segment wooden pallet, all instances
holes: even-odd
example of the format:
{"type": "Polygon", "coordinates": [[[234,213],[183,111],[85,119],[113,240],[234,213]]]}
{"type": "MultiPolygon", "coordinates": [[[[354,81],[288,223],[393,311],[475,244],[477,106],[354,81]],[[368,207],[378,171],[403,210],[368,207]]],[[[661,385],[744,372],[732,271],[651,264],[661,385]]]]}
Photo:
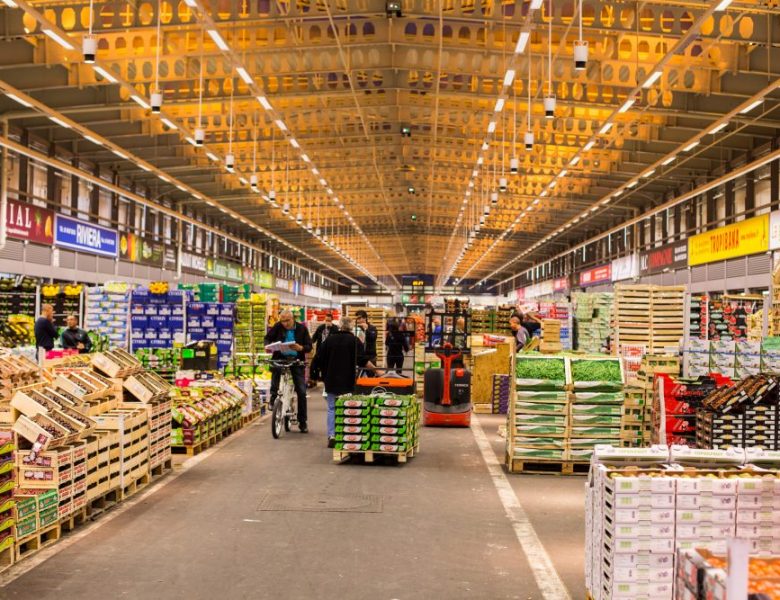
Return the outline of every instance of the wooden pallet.
{"type": "Polygon", "coordinates": [[[86,507],[88,517],[91,519],[95,519],[103,513],[112,508],[119,502],[121,501],[121,491],[118,487],[107,491],[103,494],[95,498],[89,502],[86,507]]]}
{"type": "Polygon", "coordinates": [[[10,544],[0,552],[0,573],[12,566],[16,561],[16,550],[15,543],[11,540],[6,542],[10,544]]]}
{"type": "Polygon", "coordinates": [[[150,468],[150,474],[153,480],[158,478],[172,470],[172,458],[168,457],[170,458],[155,466],[150,468]]]}
{"type": "Polygon", "coordinates": [[[126,480],[121,490],[121,500],[124,500],[145,488],[151,481],[151,476],[149,472],[146,472],[136,477],[129,481],[126,480]]]}
{"type": "Polygon", "coordinates": [[[333,459],[334,463],[340,464],[355,456],[363,456],[365,463],[374,463],[377,457],[395,457],[398,463],[406,463],[408,458],[412,458],[419,450],[419,444],[404,452],[395,453],[374,451],[353,451],[349,452],[333,449],[333,459]]]}
{"type": "Polygon", "coordinates": [[[18,561],[32,555],[41,550],[57,542],[61,537],[62,531],[59,523],[57,523],[15,542],[15,560],[18,561]]]}
{"type": "Polygon", "coordinates": [[[73,531],[77,527],[86,523],[89,519],[87,507],[86,506],[66,517],[60,519],[61,530],[63,534],[73,531]]]}
{"type": "Polygon", "coordinates": [[[590,465],[590,461],[578,461],[535,458],[521,458],[507,457],[508,469],[510,473],[529,474],[566,475],[587,475],[589,471],[590,465]]]}

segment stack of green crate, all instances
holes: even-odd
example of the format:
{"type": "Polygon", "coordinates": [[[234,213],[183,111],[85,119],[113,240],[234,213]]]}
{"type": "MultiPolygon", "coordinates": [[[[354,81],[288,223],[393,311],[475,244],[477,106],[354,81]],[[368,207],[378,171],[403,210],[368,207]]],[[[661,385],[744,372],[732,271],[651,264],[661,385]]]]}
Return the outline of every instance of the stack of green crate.
{"type": "Polygon", "coordinates": [[[412,395],[382,395],[370,396],[346,395],[336,399],[336,449],[349,452],[405,453],[417,447],[419,438],[420,402],[412,395]]]}
{"type": "Polygon", "coordinates": [[[58,509],[59,505],[58,491],[54,489],[17,489],[14,493],[16,521],[16,540],[22,540],[57,523],[59,519],[58,509]]]}
{"type": "Polygon", "coordinates": [[[239,298],[235,303],[235,317],[233,350],[234,354],[233,361],[235,368],[234,375],[242,377],[250,377],[257,374],[256,370],[258,359],[265,358],[265,341],[267,316],[265,299],[259,298],[249,299],[239,298]]]}

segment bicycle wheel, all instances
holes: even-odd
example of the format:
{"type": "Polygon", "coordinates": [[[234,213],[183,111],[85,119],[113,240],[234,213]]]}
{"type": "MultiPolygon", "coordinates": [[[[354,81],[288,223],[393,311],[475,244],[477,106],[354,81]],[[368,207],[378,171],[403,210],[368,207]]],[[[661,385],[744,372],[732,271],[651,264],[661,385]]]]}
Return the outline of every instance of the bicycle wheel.
{"type": "MultiPolygon", "coordinates": [[[[273,408],[272,415],[271,430],[274,439],[278,439],[281,436],[286,418],[283,413],[284,409],[283,403],[280,398],[277,398],[273,408]]],[[[289,428],[284,428],[289,432],[289,428]]]]}

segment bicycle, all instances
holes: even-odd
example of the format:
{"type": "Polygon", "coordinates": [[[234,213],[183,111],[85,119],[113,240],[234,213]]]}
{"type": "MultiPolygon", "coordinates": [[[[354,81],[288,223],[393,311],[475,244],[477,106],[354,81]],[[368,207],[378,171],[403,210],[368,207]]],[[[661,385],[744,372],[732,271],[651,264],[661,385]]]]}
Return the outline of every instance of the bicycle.
{"type": "Polygon", "coordinates": [[[291,361],[285,361],[273,360],[270,362],[272,369],[278,369],[282,371],[279,384],[277,395],[272,408],[272,414],[271,431],[274,439],[278,439],[282,434],[283,431],[289,432],[292,425],[298,424],[297,405],[297,398],[290,369],[296,366],[302,366],[305,364],[299,360],[291,361]]]}

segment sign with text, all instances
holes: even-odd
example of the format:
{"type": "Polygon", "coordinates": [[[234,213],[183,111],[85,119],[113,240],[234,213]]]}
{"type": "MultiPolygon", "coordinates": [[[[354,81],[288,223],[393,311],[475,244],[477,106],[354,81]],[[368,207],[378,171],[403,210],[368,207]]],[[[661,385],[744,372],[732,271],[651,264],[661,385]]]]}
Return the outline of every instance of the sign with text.
{"type": "Polygon", "coordinates": [[[691,237],[688,241],[688,262],[690,266],[697,265],[765,252],[769,249],[769,214],[764,214],[691,237]]]}
{"type": "Polygon", "coordinates": [[[8,236],[14,238],[47,245],[53,244],[54,238],[54,229],[55,213],[48,209],[32,205],[16,200],[8,199],[7,204],[6,227],[8,236]]]}
{"type": "Polygon", "coordinates": [[[253,281],[255,285],[264,289],[270,289],[274,287],[274,275],[271,273],[263,271],[255,271],[253,274],[253,281]]]}
{"type": "Polygon", "coordinates": [[[163,244],[156,242],[150,242],[145,240],[141,237],[132,233],[121,233],[119,241],[119,255],[120,259],[131,262],[136,262],[162,268],[165,251],[163,244]]]}
{"type": "Polygon", "coordinates": [[[116,231],[100,226],[63,216],[58,214],[55,220],[55,228],[54,243],[59,246],[83,252],[112,257],[118,257],[119,236],[116,231]]]}
{"type": "Polygon", "coordinates": [[[207,260],[205,257],[185,252],[183,252],[181,256],[181,263],[183,268],[187,268],[195,271],[202,272],[206,272],[207,260]]]}
{"type": "Polygon", "coordinates": [[[676,270],[688,267],[688,242],[686,240],[664,245],[647,251],[640,255],[640,274],[644,276],[662,272],[669,270],[676,270]]]}
{"type": "Polygon", "coordinates": [[[769,236],[770,250],[776,250],[780,249],[780,211],[774,211],[770,213],[769,236]]]}
{"type": "Polygon", "coordinates": [[[581,287],[585,287],[602,283],[611,282],[612,272],[612,263],[593,268],[579,273],[579,284],[581,287]]]}
{"type": "Polygon", "coordinates": [[[567,293],[570,289],[570,285],[568,277],[564,277],[562,278],[557,278],[553,280],[553,291],[557,293],[567,293]]]}
{"type": "Polygon", "coordinates": [[[634,278],[639,275],[639,259],[636,253],[628,256],[615,259],[612,261],[611,270],[611,280],[615,282],[634,278]]]}

